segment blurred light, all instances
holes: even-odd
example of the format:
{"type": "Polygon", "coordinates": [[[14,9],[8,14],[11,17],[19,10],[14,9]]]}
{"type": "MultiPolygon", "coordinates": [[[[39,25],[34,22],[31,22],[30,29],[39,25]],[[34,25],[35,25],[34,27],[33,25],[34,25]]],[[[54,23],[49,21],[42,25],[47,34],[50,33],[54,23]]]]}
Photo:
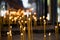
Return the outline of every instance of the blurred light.
{"type": "Polygon", "coordinates": [[[22,0],[24,8],[30,8],[31,6],[32,5],[28,3],[28,0],[22,0]]]}
{"type": "Polygon", "coordinates": [[[47,20],[50,20],[50,14],[48,12],[47,16],[47,20]]]}
{"type": "Polygon", "coordinates": [[[3,16],[1,17],[5,16],[6,10],[1,10],[1,15],[0,16],[3,16]]]}
{"type": "Polygon", "coordinates": [[[12,11],[9,13],[15,15],[16,11],[12,11]]]}

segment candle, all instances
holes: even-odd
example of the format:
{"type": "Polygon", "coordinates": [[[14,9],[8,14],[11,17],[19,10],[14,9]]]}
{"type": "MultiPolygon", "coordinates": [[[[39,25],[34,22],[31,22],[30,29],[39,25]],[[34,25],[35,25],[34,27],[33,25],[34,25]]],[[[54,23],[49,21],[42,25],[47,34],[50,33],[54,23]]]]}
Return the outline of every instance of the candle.
{"type": "Polygon", "coordinates": [[[24,34],[23,39],[24,40],[26,40],[26,27],[24,27],[23,30],[23,36],[24,34]]]}
{"type": "Polygon", "coordinates": [[[60,23],[59,26],[60,28],[60,23]]]}
{"type": "Polygon", "coordinates": [[[46,35],[44,35],[44,40],[46,40],[46,35]]]}
{"type": "Polygon", "coordinates": [[[32,19],[28,18],[27,27],[28,25],[28,40],[33,40],[32,28],[31,24],[31,20],[32,19]]]}
{"type": "Polygon", "coordinates": [[[34,26],[37,30],[37,19],[38,18],[34,17],[34,26]]]}
{"type": "Polygon", "coordinates": [[[18,22],[20,25],[20,31],[21,35],[20,33],[20,39],[23,40],[24,39],[23,30],[23,26],[21,22],[19,20],[18,22]]]}
{"type": "Polygon", "coordinates": [[[30,23],[30,18],[28,18],[28,24],[27,22],[28,30],[28,40],[31,40],[31,35],[30,30],[31,32],[30,23]]]}
{"type": "Polygon", "coordinates": [[[23,33],[21,33],[21,40],[23,40],[23,33]]]}
{"type": "Polygon", "coordinates": [[[45,16],[43,16],[43,21],[45,18],[45,16]]]}
{"type": "Polygon", "coordinates": [[[10,34],[10,40],[12,40],[12,26],[10,26],[10,32],[9,30],[10,34]]]}
{"type": "MultiPolygon", "coordinates": [[[[33,34],[32,23],[32,15],[30,11],[30,19],[31,31],[31,40],[33,40],[33,34]]],[[[37,19],[34,20],[37,21],[37,19]]]]}
{"type": "Polygon", "coordinates": [[[7,32],[7,40],[10,40],[10,34],[11,33],[7,32]]]}
{"type": "Polygon", "coordinates": [[[49,40],[51,40],[51,33],[49,33],[49,40]]]}
{"type": "Polygon", "coordinates": [[[44,35],[46,35],[46,20],[44,20],[44,35]]]}
{"type": "Polygon", "coordinates": [[[58,40],[58,26],[55,26],[55,32],[56,40],[58,40]]]}
{"type": "Polygon", "coordinates": [[[42,17],[40,17],[40,26],[42,26],[42,17]]]}

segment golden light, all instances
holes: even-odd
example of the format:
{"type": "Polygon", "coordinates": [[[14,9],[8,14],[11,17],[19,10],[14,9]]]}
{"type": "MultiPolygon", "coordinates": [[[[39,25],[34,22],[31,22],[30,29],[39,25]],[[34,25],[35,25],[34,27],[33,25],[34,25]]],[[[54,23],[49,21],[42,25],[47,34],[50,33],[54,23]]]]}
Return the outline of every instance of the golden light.
{"type": "Polygon", "coordinates": [[[25,32],[26,28],[26,27],[24,27],[23,29],[25,32]]]}
{"type": "Polygon", "coordinates": [[[10,11],[10,14],[14,15],[18,12],[15,11],[10,11]]]}
{"type": "Polygon", "coordinates": [[[15,22],[17,19],[17,17],[14,17],[15,22]]]}
{"type": "Polygon", "coordinates": [[[6,14],[7,15],[9,15],[9,11],[7,9],[6,14]]]}
{"type": "Polygon", "coordinates": [[[14,21],[12,18],[12,23],[14,21]]]}
{"type": "Polygon", "coordinates": [[[27,23],[27,21],[24,22],[27,23]]]}
{"type": "Polygon", "coordinates": [[[6,18],[6,16],[3,17],[6,18]]]}
{"type": "Polygon", "coordinates": [[[30,18],[27,19],[30,21],[30,18]]]}
{"type": "Polygon", "coordinates": [[[57,28],[57,26],[54,27],[57,28]]]}
{"type": "Polygon", "coordinates": [[[7,34],[10,34],[8,31],[7,34]]]}
{"type": "Polygon", "coordinates": [[[36,19],[36,17],[33,18],[36,19]]]}
{"type": "Polygon", "coordinates": [[[46,37],[46,35],[43,36],[46,37]]]}
{"type": "Polygon", "coordinates": [[[12,26],[9,27],[12,28],[12,26]]]}
{"type": "Polygon", "coordinates": [[[33,19],[35,17],[33,14],[33,19]]]}
{"type": "Polygon", "coordinates": [[[24,13],[24,10],[22,10],[21,13],[24,13]]]}
{"type": "Polygon", "coordinates": [[[34,12],[34,15],[36,15],[36,12],[34,12]]]}
{"type": "Polygon", "coordinates": [[[31,11],[30,14],[31,16],[31,11]]]}
{"type": "Polygon", "coordinates": [[[44,21],[44,24],[46,24],[46,20],[42,20],[44,21]]]}
{"type": "Polygon", "coordinates": [[[20,30],[22,27],[23,26],[20,26],[20,30]]]}
{"type": "Polygon", "coordinates": [[[11,16],[9,17],[10,21],[13,17],[11,16]]]}
{"type": "Polygon", "coordinates": [[[43,17],[40,17],[40,21],[42,18],[43,17]]]}
{"type": "Polygon", "coordinates": [[[21,33],[21,36],[23,36],[23,33],[21,33]]]}
{"type": "Polygon", "coordinates": [[[45,17],[46,16],[43,16],[43,20],[45,17]]]}
{"type": "Polygon", "coordinates": [[[51,34],[52,33],[49,33],[49,37],[51,34]]]}
{"type": "Polygon", "coordinates": [[[59,25],[60,27],[60,24],[59,25]]]}
{"type": "Polygon", "coordinates": [[[24,15],[21,16],[24,17],[24,15]]]}
{"type": "Polygon", "coordinates": [[[23,23],[23,20],[20,21],[23,23]]]}
{"type": "Polygon", "coordinates": [[[11,30],[9,31],[10,35],[11,37],[12,35],[11,30]]]}

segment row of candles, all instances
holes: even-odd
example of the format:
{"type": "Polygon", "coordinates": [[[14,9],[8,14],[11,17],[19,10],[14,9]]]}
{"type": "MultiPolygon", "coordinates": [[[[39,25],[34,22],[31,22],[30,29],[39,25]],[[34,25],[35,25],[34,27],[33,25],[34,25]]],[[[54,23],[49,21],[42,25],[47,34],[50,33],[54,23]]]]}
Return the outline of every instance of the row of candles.
{"type": "MultiPolygon", "coordinates": [[[[8,38],[7,38],[8,40],[12,40],[12,26],[10,26],[10,25],[13,21],[15,21],[14,23],[16,23],[16,21],[18,21],[18,23],[20,24],[20,38],[21,40],[26,40],[26,30],[28,30],[28,40],[33,40],[33,28],[32,28],[32,21],[34,19],[34,27],[36,28],[37,27],[37,21],[38,19],[37,19],[37,15],[35,11],[34,14],[32,15],[32,13],[30,12],[29,16],[26,15],[24,15],[25,12],[24,12],[24,10],[21,11],[20,9],[18,12],[11,12],[9,13],[8,11],[6,16],[4,16],[4,19],[8,18],[9,19],[9,32],[7,32],[8,38]],[[25,24],[27,24],[27,28],[25,24]],[[19,13],[21,13],[19,14],[19,13]],[[12,14],[11,14],[12,13],[12,14]],[[21,15],[20,15],[21,14],[21,15]]],[[[44,25],[44,40],[46,40],[46,25],[47,25],[47,20],[45,20],[45,16],[42,17],[40,17],[40,25],[42,25],[42,20],[43,20],[43,25],[44,25]]],[[[58,25],[57,26],[55,26],[55,34],[56,34],[56,40],[58,40],[58,25]]],[[[51,33],[49,33],[49,40],[51,40],[51,33]]],[[[29,12],[29,10],[26,11],[29,12]]],[[[47,19],[47,17],[46,18],[47,19]]]]}

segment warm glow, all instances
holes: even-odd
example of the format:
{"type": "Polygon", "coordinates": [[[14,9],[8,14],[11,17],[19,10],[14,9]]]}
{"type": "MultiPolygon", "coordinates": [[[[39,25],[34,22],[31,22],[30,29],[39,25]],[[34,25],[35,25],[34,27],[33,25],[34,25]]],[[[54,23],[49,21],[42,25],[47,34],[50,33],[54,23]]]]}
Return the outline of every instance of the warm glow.
{"type": "Polygon", "coordinates": [[[46,37],[46,35],[43,36],[46,37]]]}
{"type": "Polygon", "coordinates": [[[52,33],[49,33],[49,37],[51,34],[52,33]]]}
{"type": "Polygon", "coordinates": [[[17,17],[14,17],[15,22],[17,19],[17,17]]]}
{"type": "Polygon", "coordinates": [[[57,28],[57,26],[54,27],[57,28]]]}
{"type": "Polygon", "coordinates": [[[20,21],[23,23],[23,20],[20,21]]]}
{"type": "Polygon", "coordinates": [[[23,29],[25,32],[26,28],[26,27],[24,27],[23,29]]]}
{"type": "Polygon", "coordinates": [[[46,16],[43,16],[43,20],[45,17],[46,16]]]}
{"type": "Polygon", "coordinates": [[[23,33],[21,33],[21,36],[23,36],[23,33]]]}
{"type": "Polygon", "coordinates": [[[27,21],[24,22],[27,23],[27,21]]]}
{"type": "Polygon", "coordinates": [[[8,31],[7,34],[10,34],[8,31]]]}
{"type": "Polygon", "coordinates": [[[42,18],[43,17],[40,17],[40,21],[42,18]]]}
{"type": "Polygon", "coordinates": [[[15,15],[16,13],[16,11],[12,11],[9,13],[15,15]]]}
{"type": "Polygon", "coordinates": [[[60,24],[59,25],[60,27],[60,24]]]}
{"type": "Polygon", "coordinates": [[[30,18],[27,19],[30,21],[30,18]]]}
{"type": "Polygon", "coordinates": [[[34,15],[36,15],[36,12],[34,12],[34,15]]]}
{"type": "Polygon", "coordinates": [[[9,17],[10,21],[13,17],[11,16],[9,17]]]}

